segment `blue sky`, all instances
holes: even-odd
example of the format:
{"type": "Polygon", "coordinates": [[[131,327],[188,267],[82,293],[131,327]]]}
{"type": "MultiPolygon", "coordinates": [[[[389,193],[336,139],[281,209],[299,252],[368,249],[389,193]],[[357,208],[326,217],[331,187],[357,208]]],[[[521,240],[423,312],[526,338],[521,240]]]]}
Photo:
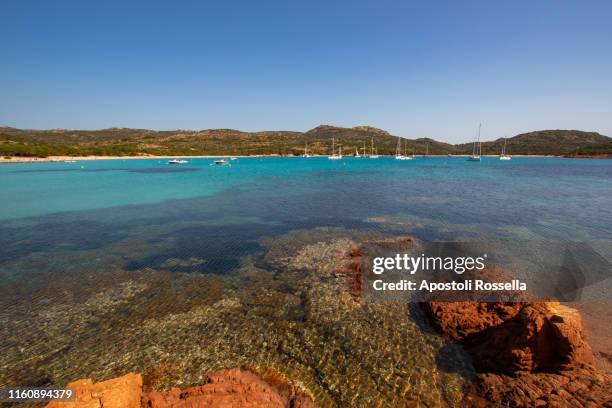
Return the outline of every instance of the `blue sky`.
{"type": "Polygon", "coordinates": [[[320,1],[104,1],[23,0],[0,2],[0,124],[25,128],[71,128],[92,129],[116,126],[161,129],[200,129],[226,127],[244,130],[306,130],[320,124],[347,126],[370,124],[407,137],[431,137],[453,143],[472,140],[480,120],[486,140],[526,131],[549,128],[592,130],[612,136],[612,1],[598,1],[320,1]]]}

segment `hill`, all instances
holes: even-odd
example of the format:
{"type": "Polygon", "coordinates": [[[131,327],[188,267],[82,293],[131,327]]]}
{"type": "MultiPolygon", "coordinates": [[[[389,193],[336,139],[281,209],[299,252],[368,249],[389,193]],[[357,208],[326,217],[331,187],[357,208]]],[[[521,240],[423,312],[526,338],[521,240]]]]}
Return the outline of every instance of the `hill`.
{"type": "MultiPolygon", "coordinates": [[[[321,125],[306,132],[278,131],[245,132],[232,129],[213,129],[197,131],[180,130],[168,131],[155,131],[143,129],[114,128],[99,130],[28,130],[5,127],[0,129],[0,156],[37,156],[42,157],[54,155],[141,155],[145,154],[170,156],[177,155],[299,155],[304,154],[304,147],[308,143],[308,152],[314,154],[330,154],[334,137],[337,148],[341,146],[345,154],[350,155],[358,149],[363,155],[364,144],[369,154],[372,140],[379,154],[394,154],[398,138],[383,130],[368,126],[349,128],[321,125]]],[[[446,154],[454,149],[452,145],[428,139],[409,140],[404,138],[407,152],[425,153],[426,143],[430,144],[429,151],[433,154],[446,154]]]]}
{"type": "MultiPolygon", "coordinates": [[[[587,132],[575,130],[542,130],[517,135],[506,140],[507,146],[507,153],[511,155],[554,155],[575,157],[578,156],[601,155],[612,155],[612,138],[600,134],[595,132],[587,132]]],[[[500,154],[505,140],[501,138],[496,140],[482,143],[482,152],[484,155],[489,154],[500,154]]],[[[456,145],[457,150],[468,154],[472,149],[472,143],[465,143],[467,144],[456,145]]]]}
{"type": "MultiPolygon", "coordinates": [[[[118,156],[153,155],[161,156],[218,155],[302,155],[307,143],[309,153],[326,155],[331,153],[332,137],[337,147],[341,146],[345,155],[352,155],[358,149],[361,155],[365,149],[369,154],[372,140],[379,154],[388,155],[395,153],[398,138],[384,130],[369,126],[359,126],[350,128],[322,125],[305,132],[285,131],[271,131],[247,132],[231,129],[153,131],[145,129],[113,128],[98,130],[69,130],[65,129],[39,130],[18,129],[9,127],[0,127],[0,156],[20,156],[29,157],[101,155],[118,156]]],[[[572,156],[597,155],[612,155],[612,139],[597,133],[572,130],[544,130],[517,135],[507,140],[508,154],[565,155],[572,156]]],[[[403,149],[408,153],[423,154],[470,154],[472,143],[453,145],[426,138],[410,139],[402,138],[403,149]]],[[[503,138],[483,143],[483,154],[499,154],[503,145],[503,138]]]]}

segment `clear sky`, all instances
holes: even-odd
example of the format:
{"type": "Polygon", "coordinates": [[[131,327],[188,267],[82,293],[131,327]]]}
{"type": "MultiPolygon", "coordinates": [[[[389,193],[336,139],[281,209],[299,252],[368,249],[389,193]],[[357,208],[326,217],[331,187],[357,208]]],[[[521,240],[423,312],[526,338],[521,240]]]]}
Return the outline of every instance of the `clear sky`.
{"type": "Polygon", "coordinates": [[[234,128],[244,130],[306,130],[323,123],[341,126],[372,125],[406,137],[431,137],[452,143],[472,140],[481,120],[485,140],[537,129],[582,129],[612,135],[612,1],[376,1],[290,0],[146,1],[21,0],[0,2],[0,125],[28,128],[68,128],[95,129],[115,126],[161,129],[234,128]]]}

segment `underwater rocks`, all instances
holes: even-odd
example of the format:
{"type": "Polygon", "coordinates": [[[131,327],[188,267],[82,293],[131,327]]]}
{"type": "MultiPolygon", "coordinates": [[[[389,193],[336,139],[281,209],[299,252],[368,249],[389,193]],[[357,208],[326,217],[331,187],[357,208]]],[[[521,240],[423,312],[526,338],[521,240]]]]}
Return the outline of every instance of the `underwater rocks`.
{"type": "Polygon", "coordinates": [[[310,398],[277,375],[265,379],[250,371],[236,368],[227,370],[221,370],[207,377],[203,385],[184,389],[173,388],[168,391],[142,391],[143,380],[141,375],[131,373],[124,376],[93,384],[91,379],[78,380],[67,385],[76,392],[77,398],[75,402],[65,403],[49,403],[46,408],[171,408],[203,408],[207,407],[224,408],[236,407],[247,408],[317,408],[310,398]]]}
{"type": "Polygon", "coordinates": [[[398,251],[404,251],[414,249],[420,245],[416,239],[408,236],[401,236],[399,237],[394,237],[378,238],[357,244],[353,242],[344,252],[337,254],[342,260],[342,265],[338,271],[340,275],[344,277],[349,293],[357,300],[362,298],[368,289],[365,284],[365,280],[374,276],[369,268],[362,269],[362,263],[367,262],[368,246],[373,245],[398,251]]]}
{"type": "MultiPolygon", "coordinates": [[[[462,406],[484,407],[497,406],[528,407],[612,407],[612,376],[597,371],[593,364],[593,353],[588,343],[580,314],[577,310],[556,302],[541,302],[533,301],[530,293],[524,294],[509,291],[497,295],[498,302],[483,302],[491,298],[489,293],[470,293],[459,296],[460,301],[449,301],[455,298],[456,293],[449,293],[448,299],[421,302],[420,306],[430,324],[440,333],[462,346],[472,358],[472,362],[475,372],[469,376],[472,382],[464,385],[462,406]]],[[[367,259],[370,245],[381,242],[357,242],[344,253],[344,266],[340,271],[352,296],[358,300],[366,297],[367,288],[363,285],[368,269],[361,266],[367,259]]],[[[503,281],[509,278],[502,269],[491,267],[483,271],[484,279],[491,281],[503,281]]],[[[398,250],[420,245],[418,241],[405,238],[385,242],[398,250]]]]}
{"type": "Polygon", "coordinates": [[[143,395],[142,406],[149,408],[190,408],[209,407],[228,408],[232,407],[251,408],[267,407],[274,408],[317,408],[309,397],[301,393],[293,386],[276,378],[272,381],[267,381],[250,371],[236,368],[227,370],[221,370],[209,376],[203,385],[184,389],[174,388],[168,391],[162,392],[153,391],[143,395]]]}

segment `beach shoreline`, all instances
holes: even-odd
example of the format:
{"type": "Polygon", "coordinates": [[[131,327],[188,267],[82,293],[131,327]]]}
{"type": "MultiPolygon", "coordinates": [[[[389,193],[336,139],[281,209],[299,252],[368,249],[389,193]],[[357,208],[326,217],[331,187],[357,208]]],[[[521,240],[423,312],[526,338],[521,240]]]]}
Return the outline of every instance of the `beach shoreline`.
{"type": "MultiPolygon", "coordinates": [[[[177,158],[184,159],[216,159],[233,157],[240,158],[302,158],[302,156],[283,156],[276,154],[268,155],[173,155],[165,155],[161,156],[151,155],[127,156],[99,156],[95,155],[89,156],[63,156],[31,157],[9,156],[0,157],[0,164],[31,163],[45,163],[56,162],[79,161],[116,160],[133,160],[156,159],[173,159],[177,158]]],[[[551,155],[511,155],[515,158],[610,158],[612,157],[594,156],[585,156],[571,157],[551,155]]],[[[470,155],[429,155],[427,156],[417,155],[416,158],[425,158],[429,157],[440,158],[445,157],[466,158],[470,155]]],[[[482,155],[482,157],[489,158],[496,158],[500,155],[482,155]]],[[[326,155],[311,155],[312,158],[329,157],[326,155]]],[[[344,156],[344,158],[361,158],[352,156],[344,156]]],[[[394,157],[382,155],[379,157],[394,157]]]]}

